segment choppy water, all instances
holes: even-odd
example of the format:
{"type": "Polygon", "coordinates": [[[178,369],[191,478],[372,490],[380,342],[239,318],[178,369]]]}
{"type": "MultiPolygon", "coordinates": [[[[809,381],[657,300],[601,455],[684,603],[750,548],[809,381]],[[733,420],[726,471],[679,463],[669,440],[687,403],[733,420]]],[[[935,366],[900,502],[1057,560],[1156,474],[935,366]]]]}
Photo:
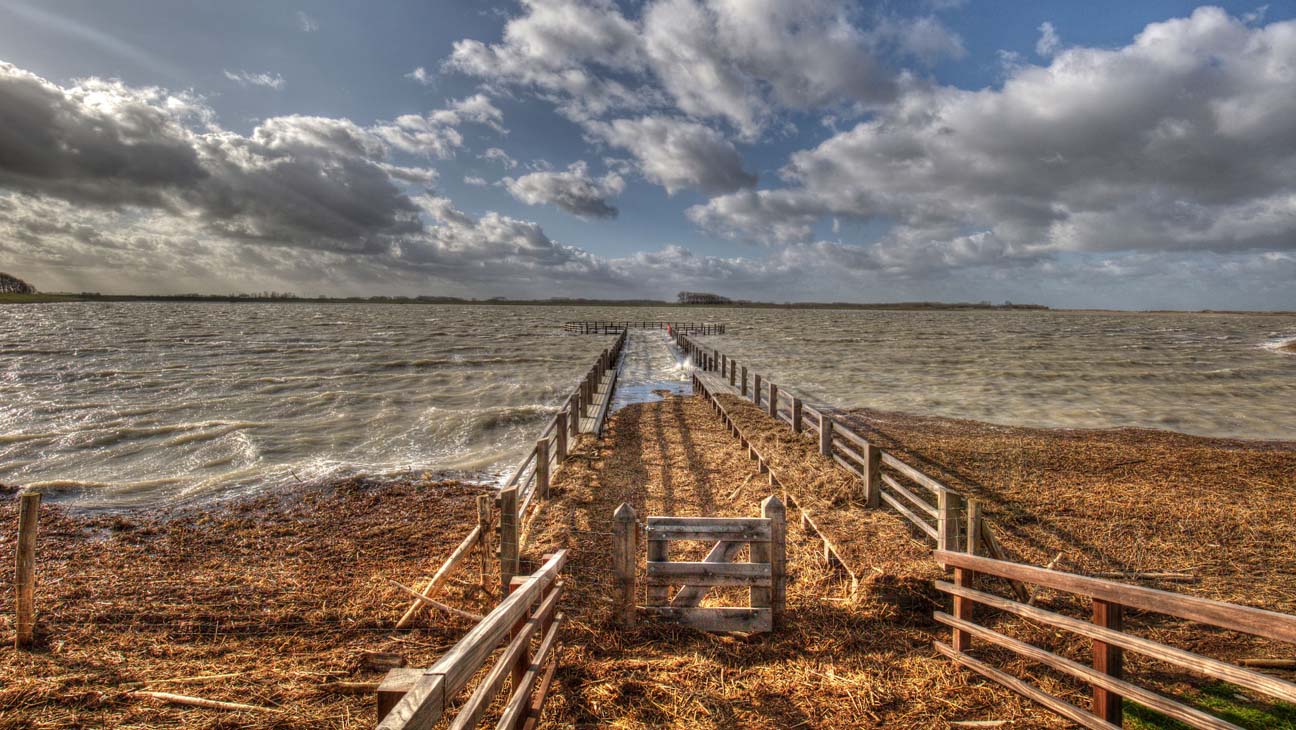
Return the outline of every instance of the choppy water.
{"type": "MultiPolygon", "coordinates": [[[[823,402],[962,417],[1025,425],[1096,427],[1130,425],[1169,428],[1198,434],[1296,440],[1296,357],[1264,347],[1296,336],[1296,318],[1210,315],[1123,315],[1023,312],[921,312],[464,306],[426,305],[89,303],[0,306],[0,482],[54,487],[65,499],[87,506],[124,506],[195,497],[221,496],[350,474],[417,470],[495,475],[516,462],[610,337],[566,335],[560,325],[570,319],[706,319],[728,323],[729,335],[707,338],[722,349],[761,365],[762,372],[823,402]]],[[[620,403],[661,388],[678,388],[685,373],[671,352],[647,336],[631,346],[620,403]]]]}

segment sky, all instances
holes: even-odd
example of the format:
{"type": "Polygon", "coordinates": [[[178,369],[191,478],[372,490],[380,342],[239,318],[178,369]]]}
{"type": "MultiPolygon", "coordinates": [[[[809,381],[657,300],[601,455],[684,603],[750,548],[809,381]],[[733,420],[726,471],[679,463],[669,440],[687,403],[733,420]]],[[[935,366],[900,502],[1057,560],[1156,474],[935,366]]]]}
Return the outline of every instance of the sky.
{"type": "Polygon", "coordinates": [[[1296,0],[1269,3],[924,1],[865,3],[842,0],[526,0],[519,3],[104,0],[0,0],[0,267],[46,290],[150,293],[287,291],[299,294],[667,298],[687,289],[761,301],[1014,301],[1076,308],[1296,310],[1296,0]]]}

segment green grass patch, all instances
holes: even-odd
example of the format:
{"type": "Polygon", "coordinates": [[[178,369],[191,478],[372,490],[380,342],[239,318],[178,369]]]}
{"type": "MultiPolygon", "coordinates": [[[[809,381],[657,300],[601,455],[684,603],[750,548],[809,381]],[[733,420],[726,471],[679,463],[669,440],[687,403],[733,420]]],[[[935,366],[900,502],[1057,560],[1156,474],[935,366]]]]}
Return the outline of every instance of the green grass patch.
{"type": "MultiPolygon", "coordinates": [[[[1239,697],[1244,693],[1241,689],[1225,683],[1215,683],[1201,687],[1179,700],[1247,730],[1296,730],[1296,705],[1280,702],[1270,704],[1264,701],[1248,701],[1239,697]]],[[[1191,730],[1189,726],[1126,699],[1123,706],[1126,719],[1125,727],[1137,730],[1191,730]]]]}
{"type": "Polygon", "coordinates": [[[78,297],[53,294],[32,294],[0,293],[0,304],[15,303],[36,303],[57,302],[78,301],[78,297]]]}

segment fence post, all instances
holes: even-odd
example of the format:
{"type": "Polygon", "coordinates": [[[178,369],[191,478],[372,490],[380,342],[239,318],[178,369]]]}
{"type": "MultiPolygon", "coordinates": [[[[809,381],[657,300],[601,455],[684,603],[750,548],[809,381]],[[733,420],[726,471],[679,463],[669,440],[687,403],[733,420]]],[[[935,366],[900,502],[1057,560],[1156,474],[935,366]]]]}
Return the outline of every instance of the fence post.
{"type": "MultiPolygon", "coordinates": [[[[1122,722],[1122,696],[1097,686],[1092,686],[1092,713],[1115,725],[1120,726],[1122,722]]],[[[1095,639],[1092,644],[1093,664],[1094,669],[1115,678],[1122,678],[1122,649],[1095,639]]],[[[1121,605],[1094,598],[1092,602],[1093,624],[1117,631],[1122,630],[1123,618],[1123,610],[1121,605]]]]}
{"type": "Polygon", "coordinates": [[[569,429],[569,434],[573,439],[577,437],[579,433],[582,410],[582,401],[579,389],[573,394],[568,425],[569,429]]]}
{"type": "MultiPolygon", "coordinates": [[[[647,543],[647,560],[651,562],[669,562],[669,541],[649,539],[647,543]]],[[[664,585],[649,583],[646,590],[646,605],[651,606],[663,606],[668,604],[668,586],[664,585]]]]}
{"type": "Polygon", "coordinates": [[[736,385],[736,364],[731,359],[730,366],[728,376],[730,386],[732,387],[736,385]]]}
{"type": "Polygon", "coordinates": [[[35,555],[40,502],[42,495],[38,492],[29,492],[20,495],[19,522],[19,531],[16,549],[16,572],[15,576],[16,590],[16,634],[15,645],[16,649],[28,649],[33,643],[35,616],[34,594],[35,586],[35,555]]]}
{"type": "MultiPolygon", "coordinates": [[[[955,617],[969,622],[973,621],[974,613],[974,603],[971,599],[955,595],[954,606],[955,617]]],[[[953,629],[952,644],[956,651],[965,652],[970,649],[971,634],[959,629],[953,629]]],[[[957,586],[968,588],[972,586],[974,574],[970,571],[960,568],[954,568],[954,581],[957,586]]]]}
{"type": "Polygon", "coordinates": [[[613,534],[613,567],[618,588],[616,613],[620,622],[625,626],[632,626],[635,622],[635,584],[637,556],[636,544],[637,528],[635,510],[627,503],[622,503],[614,513],[613,534]]]}
{"type": "Polygon", "coordinates": [[[768,549],[768,557],[771,567],[772,579],[769,604],[771,608],[773,626],[778,629],[784,622],[786,599],[786,508],[776,495],[771,495],[762,502],[762,516],[771,520],[771,538],[768,549]]]}
{"type": "Polygon", "coordinates": [[[746,397],[748,393],[748,370],[746,366],[741,366],[741,396],[746,397]]]}
{"type": "Polygon", "coordinates": [[[567,453],[567,435],[568,413],[564,409],[557,414],[555,434],[556,458],[557,465],[561,465],[565,461],[567,453]]]}
{"type": "Polygon", "coordinates": [[[865,463],[865,501],[867,507],[880,507],[880,497],[883,484],[881,480],[881,449],[872,443],[867,443],[864,451],[865,463]]]}
{"type": "Polygon", "coordinates": [[[938,501],[938,549],[942,550],[959,551],[959,507],[960,499],[958,494],[946,489],[942,489],[937,493],[938,501]]]}
{"type": "Polygon", "coordinates": [[[967,552],[972,555],[982,555],[984,551],[982,532],[982,518],[980,501],[976,499],[968,499],[966,505],[966,530],[967,538],[965,547],[967,552]]]}
{"type": "Polygon", "coordinates": [[[768,384],[769,396],[769,415],[777,421],[779,417],[778,410],[778,386],[772,382],[768,384]]]}
{"type": "Polygon", "coordinates": [[[549,443],[547,439],[541,439],[537,441],[535,449],[536,457],[535,475],[536,481],[535,491],[543,499],[549,499],[549,443]]]}
{"type": "Polygon", "coordinates": [[[721,378],[727,376],[729,361],[727,355],[721,354],[721,378]]]}
{"type": "Polygon", "coordinates": [[[820,411],[819,418],[819,452],[823,457],[831,458],[832,452],[833,421],[824,413],[820,411]]]}
{"type": "Polygon", "coordinates": [[[803,430],[803,422],[802,424],[803,415],[802,411],[803,407],[802,401],[796,397],[792,397],[792,429],[794,433],[801,433],[803,430]]]}
{"type": "Polygon", "coordinates": [[[488,574],[489,570],[489,540],[492,504],[493,500],[491,496],[487,494],[478,495],[477,501],[479,526],[478,545],[480,557],[480,580],[483,590],[489,594],[488,574]]]}
{"type": "Polygon", "coordinates": [[[517,487],[512,487],[500,493],[500,533],[499,538],[500,560],[501,595],[507,596],[511,579],[519,570],[519,538],[517,508],[517,487]]]}
{"type": "Polygon", "coordinates": [[[762,376],[759,374],[753,374],[753,402],[758,408],[761,404],[762,396],[762,376]]]}

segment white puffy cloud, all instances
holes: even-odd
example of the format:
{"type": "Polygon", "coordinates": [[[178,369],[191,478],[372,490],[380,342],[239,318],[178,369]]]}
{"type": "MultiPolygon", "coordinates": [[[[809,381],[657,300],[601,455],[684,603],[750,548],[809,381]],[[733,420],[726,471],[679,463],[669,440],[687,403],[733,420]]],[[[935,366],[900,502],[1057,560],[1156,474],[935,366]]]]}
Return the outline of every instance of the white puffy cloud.
{"type": "Polygon", "coordinates": [[[1186,18],[1151,24],[1126,47],[1113,49],[1071,47],[1060,51],[1047,66],[1015,65],[1001,88],[972,91],[909,82],[896,102],[873,118],[793,156],[781,174],[790,186],[770,191],[731,193],[689,211],[696,222],[733,236],[784,242],[810,240],[815,222],[827,216],[891,226],[869,249],[872,262],[913,271],[1026,260],[1068,251],[1292,249],[1296,244],[1296,98],[1296,21],[1253,28],[1215,8],[1201,8],[1186,18]]]}
{"type": "Polygon", "coordinates": [[[704,125],[684,119],[660,116],[651,116],[635,119],[617,119],[610,122],[594,122],[589,125],[590,132],[613,146],[628,150],[636,159],[639,170],[647,179],[662,186],[671,194],[683,188],[694,188],[713,193],[736,190],[754,185],[757,178],[744,170],[742,160],[735,147],[718,132],[704,125]]]}
{"type": "Polygon", "coordinates": [[[434,75],[428,71],[425,67],[420,66],[405,75],[405,78],[409,79],[426,86],[434,83],[435,79],[434,75]]]}
{"type": "Polygon", "coordinates": [[[518,163],[502,149],[497,147],[492,147],[485,150],[479,157],[481,159],[489,160],[498,162],[508,169],[513,169],[517,167],[518,163]]]}
{"type": "Polygon", "coordinates": [[[463,137],[458,127],[466,122],[470,122],[486,126],[500,133],[508,133],[502,125],[503,114],[483,93],[460,100],[453,100],[446,108],[434,111],[426,115],[410,114],[402,115],[389,122],[375,125],[371,131],[389,145],[404,152],[443,159],[453,156],[455,149],[463,146],[463,137]]]}
{"type": "Polygon", "coordinates": [[[229,70],[223,70],[223,75],[228,79],[242,86],[258,86],[278,90],[282,89],[286,83],[284,78],[279,74],[267,72],[253,73],[245,71],[233,72],[229,70]]]}
{"type": "Polygon", "coordinates": [[[607,201],[620,194],[624,188],[624,180],[614,172],[597,179],[589,175],[587,163],[580,161],[571,165],[566,171],[558,172],[547,171],[535,172],[516,178],[507,177],[502,180],[504,187],[517,199],[530,205],[552,204],[580,218],[615,218],[619,210],[607,201]]]}

